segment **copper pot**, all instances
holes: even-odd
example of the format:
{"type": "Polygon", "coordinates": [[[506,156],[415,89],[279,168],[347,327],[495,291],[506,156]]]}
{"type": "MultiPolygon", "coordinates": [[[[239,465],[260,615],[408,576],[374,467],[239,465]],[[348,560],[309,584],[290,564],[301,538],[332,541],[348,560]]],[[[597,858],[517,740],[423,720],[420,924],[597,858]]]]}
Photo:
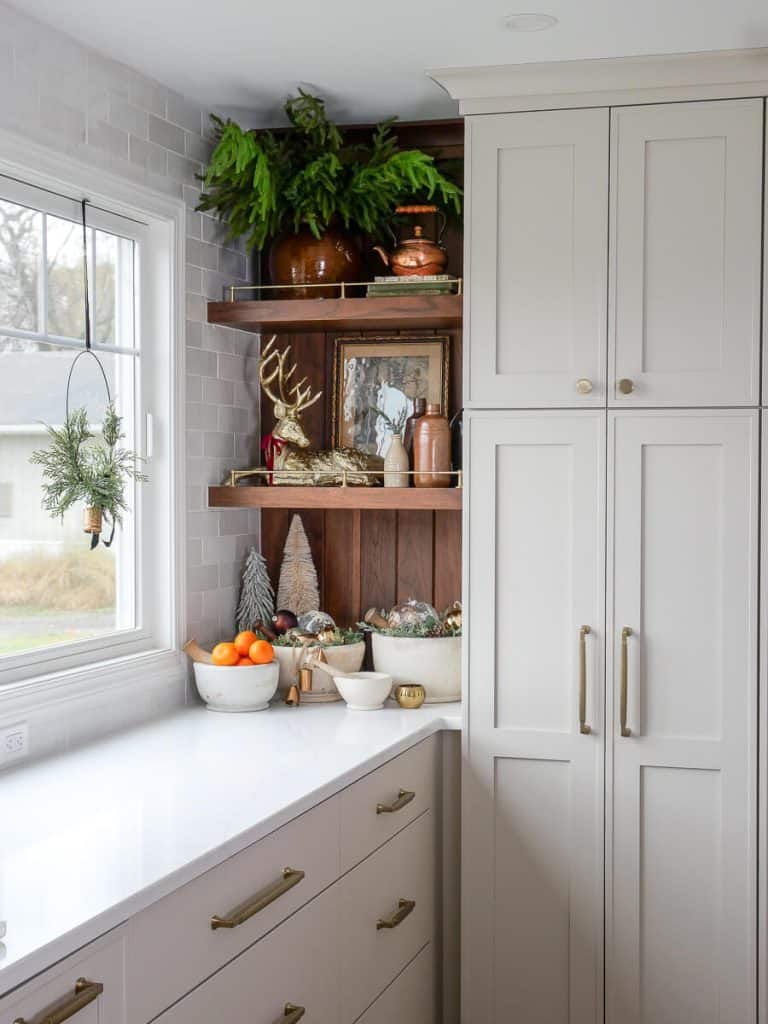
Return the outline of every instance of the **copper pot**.
{"type": "MultiPolygon", "coordinates": [[[[312,285],[359,281],[361,273],[361,259],[358,245],[353,237],[344,229],[331,225],[318,240],[307,227],[298,233],[280,235],[272,241],[269,253],[269,272],[272,285],[312,285]]],[[[280,297],[295,298],[323,298],[339,296],[338,288],[308,288],[296,287],[284,292],[278,293],[280,297]]]]}
{"type": "Polygon", "coordinates": [[[389,254],[380,246],[375,246],[374,249],[395,276],[424,276],[444,273],[448,259],[446,249],[437,242],[425,237],[421,225],[416,225],[413,230],[414,237],[404,240],[389,254]]]}

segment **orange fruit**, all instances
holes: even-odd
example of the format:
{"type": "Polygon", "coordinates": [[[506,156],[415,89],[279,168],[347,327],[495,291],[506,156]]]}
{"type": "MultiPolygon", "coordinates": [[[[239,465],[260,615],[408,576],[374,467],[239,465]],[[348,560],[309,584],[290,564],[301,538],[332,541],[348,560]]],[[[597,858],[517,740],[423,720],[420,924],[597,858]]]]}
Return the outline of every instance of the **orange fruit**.
{"type": "Polygon", "coordinates": [[[238,633],[234,640],[234,645],[238,653],[242,657],[246,657],[251,646],[257,639],[256,633],[250,631],[245,631],[238,633]]]}
{"type": "Polygon", "coordinates": [[[255,663],[248,657],[244,656],[240,657],[237,663],[238,666],[251,666],[255,663]]]}
{"type": "Polygon", "coordinates": [[[273,660],[274,654],[272,646],[267,640],[256,640],[251,646],[248,653],[249,657],[254,664],[265,664],[269,663],[273,660]]]}
{"type": "Polygon", "coordinates": [[[212,654],[212,659],[214,664],[220,666],[231,666],[237,664],[239,657],[235,644],[230,642],[218,643],[213,649],[212,654]]]}

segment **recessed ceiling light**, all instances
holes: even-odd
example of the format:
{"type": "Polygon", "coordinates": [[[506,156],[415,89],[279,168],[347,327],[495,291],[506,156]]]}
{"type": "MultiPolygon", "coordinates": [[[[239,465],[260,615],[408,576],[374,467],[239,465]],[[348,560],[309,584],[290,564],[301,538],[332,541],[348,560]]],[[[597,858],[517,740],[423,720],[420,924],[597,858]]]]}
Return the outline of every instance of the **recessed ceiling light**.
{"type": "Polygon", "coordinates": [[[551,15],[543,13],[525,12],[523,13],[514,13],[509,15],[504,18],[503,23],[506,28],[511,31],[522,32],[532,32],[545,30],[553,27],[558,24],[558,19],[551,15]]]}

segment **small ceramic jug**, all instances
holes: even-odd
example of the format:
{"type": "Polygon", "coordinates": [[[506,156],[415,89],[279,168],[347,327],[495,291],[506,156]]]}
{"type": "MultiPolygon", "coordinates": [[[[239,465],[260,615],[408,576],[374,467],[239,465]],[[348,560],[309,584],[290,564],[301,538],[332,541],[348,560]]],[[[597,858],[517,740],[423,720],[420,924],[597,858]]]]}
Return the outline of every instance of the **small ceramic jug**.
{"type": "Polygon", "coordinates": [[[409,483],[408,471],[409,467],[409,460],[407,451],[399,434],[394,434],[384,460],[384,487],[408,487],[409,483]]]}

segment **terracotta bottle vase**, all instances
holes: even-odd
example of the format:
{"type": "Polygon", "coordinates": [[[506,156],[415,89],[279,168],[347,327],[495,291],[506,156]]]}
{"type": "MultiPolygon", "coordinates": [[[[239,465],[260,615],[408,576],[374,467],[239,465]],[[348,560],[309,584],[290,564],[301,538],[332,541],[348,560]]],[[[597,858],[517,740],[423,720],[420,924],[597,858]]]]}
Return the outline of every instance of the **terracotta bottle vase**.
{"type": "Polygon", "coordinates": [[[399,434],[394,434],[391,439],[390,445],[384,460],[384,487],[408,487],[409,479],[407,472],[409,468],[409,460],[402,440],[399,434]]]}
{"type": "Polygon", "coordinates": [[[414,404],[413,411],[406,421],[404,429],[403,443],[410,461],[412,461],[413,457],[413,441],[416,422],[420,418],[425,415],[426,409],[426,400],[422,397],[414,399],[414,404]]]}
{"type": "Polygon", "coordinates": [[[417,421],[414,434],[414,483],[416,487],[447,487],[451,485],[452,479],[449,472],[451,468],[451,433],[447,418],[441,415],[439,405],[429,403],[426,408],[426,414],[417,421]]]}

